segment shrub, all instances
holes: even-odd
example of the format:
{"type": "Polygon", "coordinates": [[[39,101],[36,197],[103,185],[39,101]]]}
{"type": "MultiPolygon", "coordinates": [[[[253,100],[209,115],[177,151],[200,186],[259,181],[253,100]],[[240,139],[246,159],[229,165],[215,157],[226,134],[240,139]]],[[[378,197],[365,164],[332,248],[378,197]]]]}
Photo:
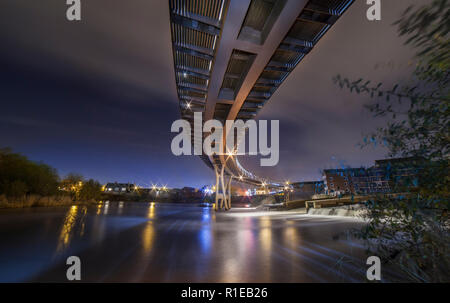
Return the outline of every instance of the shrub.
{"type": "Polygon", "coordinates": [[[59,177],[54,169],[47,165],[42,163],[36,163],[19,154],[13,153],[8,149],[0,149],[0,194],[4,194],[8,197],[20,197],[26,194],[35,194],[43,196],[56,194],[58,190],[58,181],[59,177]]]}
{"type": "Polygon", "coordinates": [[[100,199],[102,194],[101,187],[100,183],[92,179],[91,179],[86,182],[84,182],[81,188],[79,195],[80,200],[87,201],[94,200],[98,200],[100,199]]]}

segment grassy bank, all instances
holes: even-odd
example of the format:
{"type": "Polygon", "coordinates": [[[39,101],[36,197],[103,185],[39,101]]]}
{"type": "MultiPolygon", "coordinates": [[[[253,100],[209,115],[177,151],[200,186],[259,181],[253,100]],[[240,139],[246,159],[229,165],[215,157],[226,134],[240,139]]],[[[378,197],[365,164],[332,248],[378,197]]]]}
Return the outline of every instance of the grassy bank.
{"type": "Polygon", "coordinates": [[[47,196],[31,195],[25,196],[21,198],[8,198],[4,195],[0,195],[0,209],[15,208],[41,207],[69,206],[75,204],[95,204],[98,202],[94,200],[84,201],[74,201],[71,197],[62,195],[60,196],[47,196]]]}

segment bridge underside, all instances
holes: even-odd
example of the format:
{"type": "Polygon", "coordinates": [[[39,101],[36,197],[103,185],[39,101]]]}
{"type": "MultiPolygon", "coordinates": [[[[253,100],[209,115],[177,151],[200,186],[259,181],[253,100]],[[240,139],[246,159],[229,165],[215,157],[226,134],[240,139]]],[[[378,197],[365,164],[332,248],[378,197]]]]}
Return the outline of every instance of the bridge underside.
{"type": "MultiPolygon", "coordinates": [[[[353,2],[353,0],[169,0],[175,77],[179,102],[181,117],[190,123],[194,133],[194,112],[203,112],[203,122],[214,118],[220,121],[241,119],[245,121],[256,118],[258,113],[299,63],[312,51],[319,41],[353,2]]],[[[266,181],[243,168],[236,156],[219,155],[209,156],[203,153],[200,157],[206,165],[217,172],[234,180],[257,186],[266,181]]],[[[204,140],[193,139],[193,146],[202,146],[204,140]]],[[[203,134],[203,138],[209,134],[203,134]]],[[[270,181],[274,185],[280,185],[270,181]]]]}

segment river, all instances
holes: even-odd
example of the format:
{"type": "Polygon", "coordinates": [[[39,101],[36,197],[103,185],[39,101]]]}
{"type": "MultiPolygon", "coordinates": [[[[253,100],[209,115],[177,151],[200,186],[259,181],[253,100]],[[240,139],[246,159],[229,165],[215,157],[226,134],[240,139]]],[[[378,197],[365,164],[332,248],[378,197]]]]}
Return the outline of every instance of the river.
{"type": "Polygon", "coordinates": [[[97,205],[46,208],[10,209],[0,211],[0,282],[66,282],[67,256],[78,256],[81,261],[81,281],[87,282],[364,282],[366,278],[366,253],[361,243],[346,238],[345,232],[352,228],[359,228],[364,222],[351,218],[309,216],[298,212],[262,212],[251,209],[233,209],[228,212],[216,212],[210,208],[193,205],[134,202],[108,202],[97,205]]]}

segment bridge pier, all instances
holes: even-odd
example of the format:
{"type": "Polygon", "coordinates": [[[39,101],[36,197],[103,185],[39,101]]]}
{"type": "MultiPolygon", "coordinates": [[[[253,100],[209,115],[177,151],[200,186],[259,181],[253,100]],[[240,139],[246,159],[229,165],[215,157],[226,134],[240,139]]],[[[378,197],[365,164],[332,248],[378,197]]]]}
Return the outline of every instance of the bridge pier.
{"type": "Polygon", "coordinates": [[[214,169],[216,177],[215,203],[214,208],[216,211],[220,209],[225,208],[225,210],[229,210],[231,207],[231,186],[232,176],[230,176],[229,182],[225,182],[225,178],[224,171],[225,168],[222,164],[219,168],[219,165],[214,165],[214,169]]]}
{"type": "Polygon", "coordinates": [[[231,184],[233,176],[231,175],[230,175],[227,187],[228,191],[228,198],[227,196],[228,204],[228,209],[231,209],[231,184]]]}

